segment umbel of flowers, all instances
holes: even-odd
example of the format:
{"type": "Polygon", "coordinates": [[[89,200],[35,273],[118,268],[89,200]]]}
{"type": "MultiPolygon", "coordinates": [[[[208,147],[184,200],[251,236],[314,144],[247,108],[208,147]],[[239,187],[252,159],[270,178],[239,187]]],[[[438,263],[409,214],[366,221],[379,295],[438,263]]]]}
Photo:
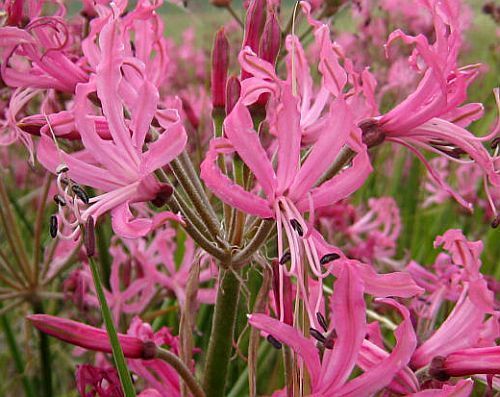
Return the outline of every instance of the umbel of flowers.
{"type": "MultiPolygon", "coordinates": [[[[83,1],[77,14],[58,1],[7,0],[0,2],[0,293],[2,325],[20,380],[11,395],[70,395],[67,366],[75,376],[77,393],[84,397],[257,396],[447,396],[494,395],[500,391],[500,327],[498,267],[498,236],[500,192],[500,121],[492,108],[500,107],[499,88],[489,87],[487,113],[483,104],[468,102],[470,87],[486,68],[479,64],[463,65],[461,55],[469,50],[466,33],[472,22],[472,10],[461,0],[300,1],[290,5],[274,0],[249,0],[240,11],[229,0],[211,3],[232,20],[216,31],[212,51],[196,44],[195,21],[178,42],[164,34],[175,17],[192,14],[191,5],[174,1],[166,7],[161,0],[83,1]],[[39,364],[25,364],[13,329],[26,327],[27,344],[39,343],[39,364]],[[412,243],[420,239],[411,224],[416,218],[439,253],[412,243]],[[340,32],[336,21],[345,18],[356,32],[340,32]],[[70,357],[58,343],[47,336],[74,346],[70,357]],[[482,123],[483,135],[472,133],[482,123]],[[456,223],[444,218],[455,212],[456,223]],[[416,175],[421,164],[427,176],[416,175]],[[397,192],[400,180],[409,184],[397,192]]],[[[489,4],[484,11],[495,19],[498,9],[489,4]]]]}

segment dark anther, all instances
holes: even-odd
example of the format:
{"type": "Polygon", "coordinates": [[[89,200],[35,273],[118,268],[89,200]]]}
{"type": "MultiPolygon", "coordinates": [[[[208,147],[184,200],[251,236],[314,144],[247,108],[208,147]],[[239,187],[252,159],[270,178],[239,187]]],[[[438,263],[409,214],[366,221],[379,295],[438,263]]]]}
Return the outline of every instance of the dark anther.
{"type": "Polygon", "coordinates": [[[328,253],[330,254],[325,254],[320,260],[320,264],[323,265],[324,265],[340,258],[340,255],[336,253],[328,253]]]}
{"type": "Polygon", "coordinates": [[[168,184],[164,184],[151,202],[155,207],[160,208],[164,206],[168,201],[172,195],[174,191],[173,187],[172,186],[168,184]]]}
{"type": "Polygon", "coordinates": [[[56,215],[51,215],[49,223],[49,227],[50,235],[53,239],[54,238],[57,236],[58,230],[58,219],[56,215]]]}
{"type": "Polygon", "coordinates": [[[281,349],[282,348],[282,344],[276,338],[269,334],[267,337],[267,341],[275,348],[277,349],[281,349]]]}
{"type": "Polygon", "coordinates": [[[491,222],[491,227],[493,228],[497,228],[500,224],[500,215],[497,215],[495,219],[491,222]]]}
{"type": "Polygon", "coordinates": [[[310,328],[310,333],[315,339],[323,344],[326,342],[326,339],[324,335],[320,332],[314,328],[310,328]]]}
{"type": "Polygon", "coordinates": [[[58,175],[62,173],[64,173],[69,171],[69,167],[65,164],[60,164],[56,169],[56,174],[58,175]]]}
{"type": "Polygon", "coordinates": [[[152,341],[145,341],[143,345],[143,349],[141,359],[148,360],[152,359],[156,357],[157,349],[157,348],[156,344],[152,341]]]}
{"type": "Polygon", "coordinates": [[[86,204],[89,204],[89,198],[87,194],[83,188],[79,185],[77,184],[73,184],[71,187],[72,190],[75,195],[82,201],[86,204]]]}
{"type": "Polygon", "coordinates": [[[445,361],[445,357],[441,356],[437,356],[432,359],[429,369],[429,375],[430,375],[437,380],[442,382],[446,381],[450,379],[450,377],[446,372],[444,365],[445,361]]]}
{"type": "Polygon", "coordinates": [[[496,149],[500,144],[500,137],[497,137],[493,139],[491,143],[491,147],[492,149],[496,149]]]}
{"type": "Polygon", "coordinates": [[[279,261],[279,264],[282,265],[286,264],[291,259],[291,255],[290,252],[286,251],[282,256],[279,261]]]}
{"type": "Polygon", "coordinates": [[[95,254],[95,229],[94,220],[92,216],[89,216],[86,222],[84,232],[84,245],[86,249],[87,255],[89,257],[93,257],[95,254]]]}
{"type": "Polygon", "coordinates": [[[66,203],[65,198],[58,194],[55,194],[53,198],[54,201],[57,205],[62,206],[66,206],[66,203]]]}
{"type": "Polygon", "coordinates": [[[326,321],[326,320],[322,313],[318,312],[316,313],[316,317],[320,326],[322,327],[325,332],[329,331],[328,330],[328,327],[326,321]]]}
{"type": "Polygon", "coordinates": [[[302,227],[299,222],[295,219],[291,219],[290,222],[290,223],[292,227],[299,235],[301,238],[304,234],[304,232],[302,227]]]}

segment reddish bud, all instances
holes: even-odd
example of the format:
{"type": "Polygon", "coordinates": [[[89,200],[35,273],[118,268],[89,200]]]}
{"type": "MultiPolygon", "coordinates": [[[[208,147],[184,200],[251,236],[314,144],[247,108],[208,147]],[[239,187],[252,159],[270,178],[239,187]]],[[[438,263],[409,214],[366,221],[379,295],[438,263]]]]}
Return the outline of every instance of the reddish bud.
{"type": "Polygon", "coordinates": [[[223,108],[225,105],[225,91],[227,80],[227,73],[229,65],[229,43],[225,34],[224,28],[221,28],[216,34],[212,54],[212,71],[211,78],[213,108],[223,108]]]}
{"type": "Polygon", "coordinates": [[[230,113],[236,104],[239,99],[241,91],[241,86],[239,81],[236,76],[231,76],[227,82],[226,91],[226,114],[230,113]]]}
{"type": "MultiPolygon", "coordinates": [[[[38,330],[63,341],[86,349],[108,353],[112,353],[112,350],[106,330],[94,327],[78,322],[54,316],[41,314],[35,314],[27,317],[38,330]]],[[[138,338],[130,335],[118,334],[118,338],[124,354],[128,358],[144,358],[145,346],[145,342],[138,338]]],[[[150,346],[146,350],[147,355],[151,357],[150,346]]]]}
{"type": "Polygon", "coordinates": [[[281,39],[281,31],[277,17],[274,11],[268,13],[266,22],[263,30],[262,37],[260,42],[259,53],[260,58],[274,64],[280,49],[281,39]]]}
{"type": "Polygon", "coordinates": [[[259,51],[258,50],[259,44],[263,28],[265,22],[266,6],[266,0],[251,0],[248,8],[245,26],[245,35],[243,43],[243,47],[248,46],[255,52],[259,51]]]}

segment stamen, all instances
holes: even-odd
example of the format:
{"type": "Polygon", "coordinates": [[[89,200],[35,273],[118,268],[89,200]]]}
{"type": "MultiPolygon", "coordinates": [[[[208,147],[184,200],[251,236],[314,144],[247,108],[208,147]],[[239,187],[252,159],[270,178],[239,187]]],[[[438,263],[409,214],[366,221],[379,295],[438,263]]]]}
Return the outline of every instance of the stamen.
{"type": "Polygon", "coordinates": [[[282,256],[279,261],[280,266],[285,264],[291,260],[291,255],[289,251],[286,251],[282,256]]]}
{"type": "Polygon", "coordinates": [[[275,348],[279,350],[280,349],[282,348],[282,344],[276,338],[269,334],[267,337],[267,341],[275,348]]]}
{"type": "Polygon", "coordinates": [[[85,191],[81,186],[77,184],[73,184],[71,187],[71,189],[76,196],[82,201],[86,204],[89,204],[89,197],[85,191]]]}
{"type": "Polygon", "coordinates": [[[56,215],[51,215],[49,223],[49,226],[50,236],[55,239],[58,233],[58,220],[56,215]]]}
{"type": "Polygon", "coordinates": [[[316,315],[316,317],[320,326],[322,327],[325,332],[329,331],[328,330],[328,328],[325,317],[323,315],[321,312],[317,312],[316,315]]]}
{"type": "Polygon", "coordinates": [[[493,139],[491,143],[491,149],[496,149],[499,145],[500,147],[500,137],[497,137],[493,139]]]}
{"type": "Polygon", "coordinates": [[[291,225],[293,229],[297,232],[300,237],[303,237],[304,234],[303,229],[299,222],[295,219],[291,219],[290,222],[291,225]]]}
{"type": "Polygon", "coordinates": [[[326,342],[326,339],[324,335],[320,332],[314,328],[311,327],[310,329],[310,333],[315,339],[323,344],[326,342]]]}
{"type": "Polygon", "coordinates": [[[340,258],[340,255],[336,253],[331,253],[324,255],[320,260],[320,264],[322,265],[326,265],[326,264],[331,262],[340,258]]]}
{"type": "Polygon", "coordinates": [[[54,202],[58,205],[63,207],[66,206],[66,201],[63,196],[62,196],[59,194],[55,194],[53,198],[54,202]]]}
{"type": "Polygon", "coordinates": [[[497,215],[493,221],[491,223],[491,227],[495,229],[500,225],[500,215],[497,215]]]}

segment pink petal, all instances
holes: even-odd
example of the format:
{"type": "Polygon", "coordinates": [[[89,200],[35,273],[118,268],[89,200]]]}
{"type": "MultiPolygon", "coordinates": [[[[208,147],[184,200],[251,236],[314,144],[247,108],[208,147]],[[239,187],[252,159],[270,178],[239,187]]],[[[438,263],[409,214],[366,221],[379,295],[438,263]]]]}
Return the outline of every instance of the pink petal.
{"type": "Polygon", "coordinates": [[[115,207],[111,210],[112,224],[113,229],[117,235],[126,238],[135,238],[145,236],[151,229],[153,220],[144,218],[135,218],[130,209],[129,205],[130,201],[128,201],[115,207]]]}
{"type": "Polygon", "coordinates": [[[298,171],[300,159],[301,132],[300,127],[300,115],[297,108],[298,103],[297,99],[292,94],[290,89],[285,89],[282,96],[280,107],[277,112],[276,128],[278,135],[278,165],[277,169],[278,189],[278,195],[282,193],[290,184],[298,171]]]}
{"type": "Polygon", "coordinates": [[[253,128],[253,123],[249,110],[239,101],[232,111],[227,117],[224,123],[224,132],[241,158],[254,174],[269,199],[273,199],[277,183],[275,174],[272,165],[267,156],[265,151],[262,146],[258,135],[253,128]]]}
{"type": "Polygon", "coordinates": [[[294,328],[268,316],[263,314],[256,313],[256,314],[249,315],[249,324],[254,327],[262,331],[271,335],[282,343],[287,345],[303,359],[309,373],[313,385],[317,383],[320,374],[321,366],[318,355],[318,353],[313,341],[307,339],[294,328]]]}
{"type": "Polygon", "coordinates": [[[368,396],[387,386],[398,372],[407,365],[417,344],[417,340],[413,328],[409,312],[405,307],[390,299],[380,300],[397,308],[403,317],[403,320],[395,331],[395,335],[397,341],[396,345],[388,358],[384,360],[378,365],[349,382],[339,390],[337,395],[340,397],[348,397],[368,396]]]}
{"type": "Polygon", "coordinates": [[[211,191],[224,202],[239,209],[243,212],[265,218],[273,217],[274,213],[266,200],[247,191],[223,174],[217,164],[217,158],[219,153],[228,153],[233,152],[227,139],[222,138],[220,139],[213,139],[210,143],[210,147],[201,166],[201,178],[211,191]]]}
{"type": "MultiPolygon", "coordinates": [[[[330,121],[331,129],[324,131],[314,145],[311,152],[300,169],[290,189],[290,195],[293,200],[298,200],[307,201],[306,193],[316,182],[319,178],[328,168],[337,156],[340,150],[345,144],[353,126],[351,114],[344,100],[336,100],[332,105],[330,111],[330,121]]],[[[335,201],[331,200],[330,204],[335,201]]]]}
{"type": "Polygon", "coordinates": [[[345,383],[356,363],[360,349],[366,333],[366,308],[363,294],[364,290],[363,282],[359,279],[354,270],[350,267],[343,267],[334,285],[334,292],[331,299],[331,309],[333,316],[334,326],[337,337],[333,350],[326,350],[323,359],[323,366],[318,387],[324,392],[331,391],[338,388],[345,383]]]}

